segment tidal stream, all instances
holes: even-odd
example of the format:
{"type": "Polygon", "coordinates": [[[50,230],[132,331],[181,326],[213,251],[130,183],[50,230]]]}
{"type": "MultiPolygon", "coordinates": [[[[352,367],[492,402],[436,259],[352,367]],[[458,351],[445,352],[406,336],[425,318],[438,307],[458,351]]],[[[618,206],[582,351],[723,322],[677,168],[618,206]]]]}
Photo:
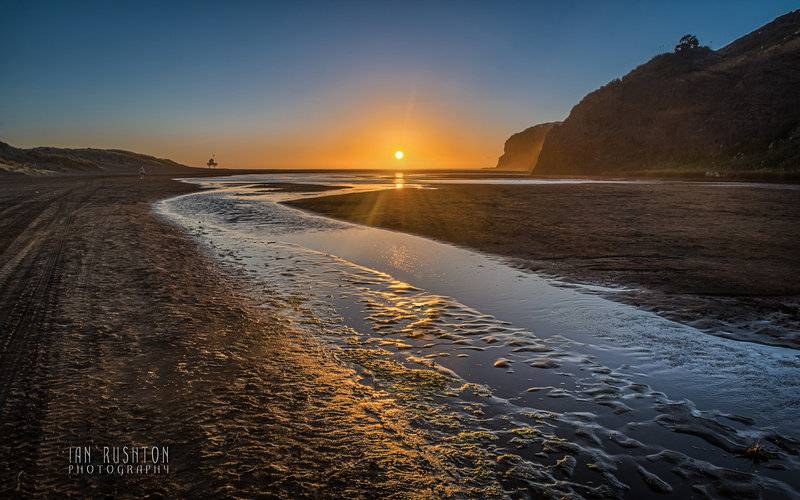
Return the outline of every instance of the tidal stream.
{"type": "MultiPolygon", "coordinates": [[[[160,202],[156,209],[189,232],[239,279],[249,295],[273,309],[327,346],[341,363],[353,368],[357,382],[385,391],[420,417],[418,424],[433,439],[455,439],[465,444],[464,453],[485,452],[485,478],[477,481],[484,493],[635,497],[653,494],[797,498],[800,485],[795,424],[800,413],[800,357],[795,350],[716,337],[613,300],[614,289],[566,284],[520,269],[504,259],[411,235],[327,219],[280,204],[289,199],[330,193],[288,192],[274,188],[278,182],[347,186],[351,190],[435,188],[435,181],[336,176],[325,174],[192,179],[210,189],[160,202]]],[[[444,456],[458,465],[464,457],[444,456]]]]}

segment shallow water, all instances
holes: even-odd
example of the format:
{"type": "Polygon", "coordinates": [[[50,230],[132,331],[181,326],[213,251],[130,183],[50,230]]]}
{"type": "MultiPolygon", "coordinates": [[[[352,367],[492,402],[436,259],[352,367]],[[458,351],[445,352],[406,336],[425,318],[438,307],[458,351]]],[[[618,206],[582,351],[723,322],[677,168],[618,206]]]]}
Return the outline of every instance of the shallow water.
{"type": "Polygon", "coordinates": [[[426,187],[428,179],[327,174],[290,174],[279,176],[224,178],[201,181],[218,189],[166,200],[157,208],[199,238],[231,272],[238,273],[254,298],[278,295],[292,305],[284,312],[300,328],[311,325],[343,362],[356,367],[361,382],[389,391],[430,419],[431,413],[449,416],[435,423],[467,442],[476,442],[496,456],[494,470],[506,493],[521,488],[530,493],[626,496],[669,490],[678,497],[701,490],[711,495],[761,493],[782,496],[796,496],[796,443],[791,441],[800,402],[800,359],[794,350],[718,338],[605,298],[613,290],[570,286],[517,269],[500,259],[407,234],[349,224],[308,214],[277,203],[304,194],[272,192],[257,183],[294,182],[349,185],[353,190],[426,187]],[[757,441],[772,459],[759,463],[742,455],[757,441]]]}

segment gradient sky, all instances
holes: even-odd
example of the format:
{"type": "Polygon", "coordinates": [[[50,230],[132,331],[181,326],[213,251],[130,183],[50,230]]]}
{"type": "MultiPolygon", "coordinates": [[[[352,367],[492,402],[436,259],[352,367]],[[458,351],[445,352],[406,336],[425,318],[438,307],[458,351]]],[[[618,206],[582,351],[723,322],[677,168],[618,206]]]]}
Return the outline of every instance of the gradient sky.
{"type": "Polygon", "coordinates": [[[392,154],[398,148],[406,151],[406,168],[493,166],[508,135],[539,122],[563,119],[583,95],[661,52],[669,51],[681,35],[691,32],[715,49],[798,6],[796,1],[648,2],[491,1],[413,2],[347,1],[305,2],[45,2],[0,0],[0,139],[20,147],[47,145],[128,149],[202,166],[213,151],[224,167],[397,167],[392,154]]]}

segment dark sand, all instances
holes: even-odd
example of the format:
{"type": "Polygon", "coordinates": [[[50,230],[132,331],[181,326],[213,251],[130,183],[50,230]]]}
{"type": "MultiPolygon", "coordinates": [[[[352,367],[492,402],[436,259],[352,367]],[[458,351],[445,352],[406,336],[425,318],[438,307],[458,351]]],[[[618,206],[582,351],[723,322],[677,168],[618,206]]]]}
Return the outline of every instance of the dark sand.
{"type": "Polygon", "coordinates": [[[800,190],[747,186],[713,186],[696,183],[664,183],[660,184],[603,184],[504,186],[480,185],[437,185],[435,190],[402,189],[368,193],[335,195],[289,202],[294,206],[344,220],[417,234],[514,259],[520,266],[576,282],[628,287],[636,290],[613,294],[613,298],[655,311],[667,317],[719,335],[800,348],[800,237],[800,190]]]}
{"type": "MultiPolygon", "coordinates": [[[[163,177],[149,176],[142,182],[135,177],[7,179],[0,185],[0,475],[0,497],[65,496],[193,497],[324,496],[476,497],[497,495],[494,460],[484,442],[461,437],[435,440],[427,434],[431,426],[453,426],[452,422],[421,420],[413,410],[421,401],[365,383],[329,349],[276,314],[278,301],[255,304],[238,287],[236,276],[227,274],[180,229],[164,221],[150,209],[154,200],[198,189],[163,177]],[[127,446],[169,446],[170,473],[159,475],[68,475],[68,446],[127,446]]],[[[422,219],[453,238],[459,234],[490,234],[491,221],[474,217],[475,229],[457,221],[482,199],[473,193],[507,191],[469,187],[429,192],[394,192],[367,195],[388,201],[411,221],[460,193],[462,200],[450,213],[439,207],[442,219],[422,219]]],[[[751,476],[724,472],[748,487],[729,491],[755,492],[751,476]]],[[[549,477],[531,469],[531,482],[554,484],[549,477]]],[[[510,207],[508,193],[494,203],[510,207]]],[[[419,369],[407,373],[416,384],[419,369]]],[[[346,204],[364,197],[343,197],[346,204]]]]}
{"type": "MultiPolygon", "coordinates": [[[[134,177],[84,178],[7,178],[0,185],[0,462],[0,497],[59,495],[204,497],[230,495],[255,497],[265,492],[286,497],[317,495],[321,490],[344,496],[462,492],[465,482],[456,480],[432,449],[418,443],[392,399],[354,381],[354,376],[311,338],[299,335],[236,292],[235,283],[212,263],[181,230],[160,219],[151,209],[151,201],[197,188],[151,175],[141,182],[134,177]],[[68,446],[127,446],[169,446],[171,473],[163,475],[68,476],[68,446]]],[[[98,462],[101,452],[95,448],[93,459],[98,462]]]]}

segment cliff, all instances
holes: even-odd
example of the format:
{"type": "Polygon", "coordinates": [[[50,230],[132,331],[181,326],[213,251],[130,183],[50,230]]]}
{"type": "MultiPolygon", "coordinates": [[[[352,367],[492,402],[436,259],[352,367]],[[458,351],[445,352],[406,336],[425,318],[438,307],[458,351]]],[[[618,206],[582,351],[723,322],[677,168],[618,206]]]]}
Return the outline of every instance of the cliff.
{"type": "Polygon", "coordinates": [[[774,175],[795,175],[800,173],[800,14],[800,9],[785,15],[717,51],[702,46],[657,56],[628,74],[589,94],[572,109],[567,119],[548,133],[534,170],[535,175],[638,175],[694,173],[714,177],[736,176],[743,173],[774,175]]]}
{"type": "Polygon", "coordinates": [[[521,132],[513,134],[505,143],[503,155],[499,157],[497,165],[495,168],[504,170],[525,171],[529,171],[535,166],[547,134],[557,122],[552,122],[548,123],[544,123],[533,126],[521,132]]]}
{"type": "Polygon", "coordinates": [[[190,168],[167,159],[161,159],[146,155],[120,150],[90,149],[73,149],[46,147],[27,149],[16,148],[0,141],[0,173],[12,174],[39,175],[71,173],[137,173],[142,166],[149,172],[158,173],[185,171],[190,168]]]}

